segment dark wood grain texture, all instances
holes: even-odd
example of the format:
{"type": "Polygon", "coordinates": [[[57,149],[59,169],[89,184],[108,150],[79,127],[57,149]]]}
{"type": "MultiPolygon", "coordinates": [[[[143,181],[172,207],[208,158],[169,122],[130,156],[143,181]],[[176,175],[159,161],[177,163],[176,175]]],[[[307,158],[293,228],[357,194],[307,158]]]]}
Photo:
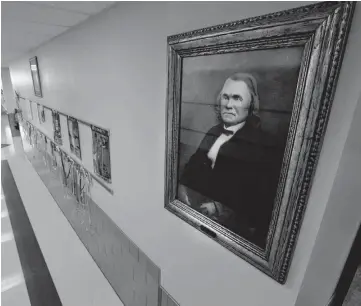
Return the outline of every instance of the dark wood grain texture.
{"type": "Polygon", "coordinates": [[[234,253],[258,268],[283,285],[286,281],[297,239],[301,226],[329,115],[355,6],[355,2],[323,2],[312,5],[197,30],[168,37],[168,92],[165,191],[165,208],[209,236],[234,253]],[[218,224],[176,199],[178,173],[182,76],[182,58],[237,52],[292,47],[296,46],[304,48],[287,140],[277,192],[265,249],[260,248],[218,224]]]}

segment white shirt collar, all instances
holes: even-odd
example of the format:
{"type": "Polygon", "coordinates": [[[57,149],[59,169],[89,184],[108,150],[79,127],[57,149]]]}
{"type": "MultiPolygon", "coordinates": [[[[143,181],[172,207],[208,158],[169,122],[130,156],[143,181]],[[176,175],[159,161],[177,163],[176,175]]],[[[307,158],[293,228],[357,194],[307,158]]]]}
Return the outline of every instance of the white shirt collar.
{"type": "Polygon", "coordinates": [[[212,163],[211,167],[214,168],[218,153],[222,145],[231,139],[237,131],[241,129],[245,124],[245,122],[243,122],[236,125],[231,126],[227,128],[224,125],[224,128],[228,130],[234,132],[232,133],[234,134],[230,135],[221,134],[217,139],[210,149],[207,155],[209,159],[210,159],[212,163]]]}
{"type": "Polygon", "coordinates": [[[238,124],[232,126],[226,127],[224,124],[224,129],[228,130],[233,132],[234,134],[244,126],[246,122],[245,121],[238,124]]]}

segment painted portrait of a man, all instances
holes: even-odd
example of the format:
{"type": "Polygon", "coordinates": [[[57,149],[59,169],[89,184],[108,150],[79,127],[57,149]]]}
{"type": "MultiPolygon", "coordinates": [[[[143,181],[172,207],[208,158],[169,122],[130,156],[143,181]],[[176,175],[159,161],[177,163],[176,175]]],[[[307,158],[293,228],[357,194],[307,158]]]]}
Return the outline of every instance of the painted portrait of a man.
{"type": "Polygon", "coordinates": [[[270,223],[279,178],[297,78],[300,53],[297,49],[275,55],[275,63],[262,64],[262,52],[228,57],[228,66],[236,60],[240,61],[233,66],[240,66],[230,69],[217,68],[209,70],[210,58],[194,65],[185,65],[183,80],[179,173],[177,196],[179,200],[236,234],[259,246],[264,247],[270,223]],[[205,95],[196,90],[199,84],[198,90],[209,89],[205,95]],[[204,79],[211,80],[208,86],[204,79]],[[288,85],[287,80],[294,83],[288,85]]]}

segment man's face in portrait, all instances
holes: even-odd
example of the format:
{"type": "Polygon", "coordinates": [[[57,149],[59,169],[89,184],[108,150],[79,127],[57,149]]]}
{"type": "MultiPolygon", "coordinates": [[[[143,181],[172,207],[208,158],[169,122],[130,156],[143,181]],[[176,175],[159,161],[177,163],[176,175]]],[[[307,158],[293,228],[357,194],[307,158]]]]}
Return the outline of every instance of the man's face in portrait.
{"type": "Polygon", "coordinates": [[[230,126],[238,124],[246,120],[249,110],[250,104],[251,106],[252,97],[249,89],[245,82],[239,81],[227,80],[224,85],[220,95],[221,112],[221,116],[223,121],[226,126],[230,126]]]}

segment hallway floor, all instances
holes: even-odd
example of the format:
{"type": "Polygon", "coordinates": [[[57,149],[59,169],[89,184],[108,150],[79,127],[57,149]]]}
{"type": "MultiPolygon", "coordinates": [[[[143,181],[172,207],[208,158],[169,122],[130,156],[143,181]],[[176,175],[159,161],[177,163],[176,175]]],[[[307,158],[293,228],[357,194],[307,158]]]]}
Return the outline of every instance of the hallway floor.
{"type": "Polygon", "coordinates": [[[2,290],[1,301],[3,306],[21,305],[26,306],[31,305],[30,302],[19,257],[14,237],[14,233],[11,224],[5,198],[3,192],[3,188],[1,188],[1,263],[2,267],[1,274],[1,292],[2,290]]]}
{"type": "Polygon", "coordinates": [[[361,267],[360,265],[356,272],[353,280],[350,287],[344,302],[342,306],[359,306],[361,302],[361,267]]]}
{"type": "MultiPolygon", "coordinates": [[[[1,264],[2,268],[1,273],[1,277],[2,283],[1,288],[2,294],[1,301],[3,306],[22,305],[26,306],[31,305],[25,282],[23,273],[14,237],[14,232],[12,228],[3,188],[1,185],[1,264]]],[[[1,155],[2,161],[15,154],[12,138],[7,115],[2,114],[1,127],[1,145],[2,143],[1,155]]],[[[4,170],[2,169],[2,174],[4,170]]]]}
{"type": "Polygon", "coordinates": [[[1,220],[2,246],[1,250],[2,256],[2,306],[27,305],[61,305],[61,303],[43,256],[28,217],[13,176],[8,161],[9,158],[16,156],[16,152],[14,142],[19,141],[19,132],[16,130],[11,131],[9,127],[8,115],[2,115],[2,131],[1,140],[2,144],[1,181],[1,220]]]}

